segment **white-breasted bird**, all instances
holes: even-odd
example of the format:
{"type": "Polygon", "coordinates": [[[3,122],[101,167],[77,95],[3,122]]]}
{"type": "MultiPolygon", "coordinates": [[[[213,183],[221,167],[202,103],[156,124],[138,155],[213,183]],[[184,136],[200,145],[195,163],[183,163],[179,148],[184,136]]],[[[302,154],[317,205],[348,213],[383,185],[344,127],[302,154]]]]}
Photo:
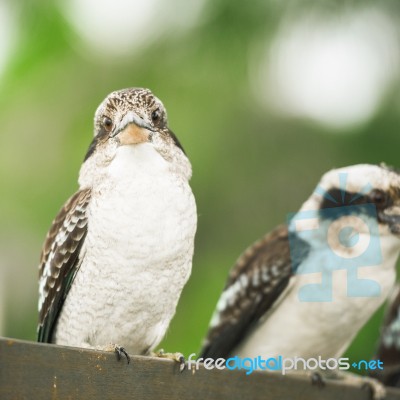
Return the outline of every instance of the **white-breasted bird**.
{"type": "Polygon", "coordinates": [[[225,358],[236,355],[240,357],[272,357],[337,358],[342,355],[360,329],[387,297],[395,281],[395,266],[400,250],[400,173],[383,165],[377,166],[364,164],[330,171],[323,176],[316,190],[293,217],[287,226],[280,226],[247,249],[230,272],[226,285],[217,304],[200,356],[204,358],[225,358]]]}
{"type": "Polygon", "coordinates": [[[111,92],[96,110],[94,122],[94,138],[85,157],[79,176],[79,189],[64,205],[55,219],[47,235],[41,254],[39,285],[39,314],[38,341],[79,347],[115,349],[118,355],[127,353],[141,355],[149,354],[161,341],[175,312],[181,292],[191,273],[197,217],[195,200],[188,182],[192,173],[191,164],[177,138],[168,127],[166,111],[161,101],[149,89],[132,88],[111,92]]]}
{"type": "Polygon", "coordinates": [[[397,283],[390,297],[384,320],[381,329],[378,346],[373,358],[383,363],[383,369],[376,369],[369,372],[372,377],[377,379],[387,386],[400,387],[400,285],[397,283]]]}

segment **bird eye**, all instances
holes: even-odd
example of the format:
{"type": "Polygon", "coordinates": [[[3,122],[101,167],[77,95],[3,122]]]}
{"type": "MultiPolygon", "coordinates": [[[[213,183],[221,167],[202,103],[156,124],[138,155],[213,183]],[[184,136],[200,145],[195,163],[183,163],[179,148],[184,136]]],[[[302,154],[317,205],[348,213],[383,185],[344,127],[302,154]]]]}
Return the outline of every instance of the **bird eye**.
{"type": "Polygon", "coordinates": [[[386,193],[381,190],[376,189],[371,192],[369,196],[372,202],[378,206],[385,206],[388,200],[386,193]]]}
{"type": "Polygon", "coordinates": [[[157,109],[153,111],[151,115],[152,122],[155,123],[159,122],[161,118],[161,113],[159,109],[157,109]]]}
{"type": "Polygon", "coordinates": [[[106,117],[104,117],[103,120],[103,125],[106,131],[109,132],[112,130],[113,126],[113,122],[110,118],[106,117]]]}

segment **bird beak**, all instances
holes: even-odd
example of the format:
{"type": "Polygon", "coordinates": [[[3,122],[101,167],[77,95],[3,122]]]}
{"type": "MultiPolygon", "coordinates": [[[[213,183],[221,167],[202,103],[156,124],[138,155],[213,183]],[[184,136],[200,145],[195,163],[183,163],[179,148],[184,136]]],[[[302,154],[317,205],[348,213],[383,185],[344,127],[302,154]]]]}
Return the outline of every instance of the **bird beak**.
{"type": "Polygon", "coordinates": [[[151,141],[153,132],[156,131],[151,126],[133,112],[129,112],[123,119],[115,131],[111,136],[117,138],[121,145],[139,144],[151,141]]]}
{"type": "Polygon", "coordinates": [[[395,205],[391,207],[386,209],[379,212],[379,219],[383,222],[387,224],[390,230],[393,234],[398,235],[400,236],[400,205],[395,205]]]}

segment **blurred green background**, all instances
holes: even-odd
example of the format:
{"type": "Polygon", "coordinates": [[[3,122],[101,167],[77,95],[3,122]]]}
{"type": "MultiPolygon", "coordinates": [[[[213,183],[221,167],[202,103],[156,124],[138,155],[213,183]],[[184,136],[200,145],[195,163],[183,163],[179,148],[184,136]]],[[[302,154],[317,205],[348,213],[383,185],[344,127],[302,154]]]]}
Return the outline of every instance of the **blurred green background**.
{"type": "MultiPolygon", "coordinates": [[[[166,105],[169,115],[169,125],[179,138],[191,160],[194,172],[191,184],[197,200],[199,219],[192,276],[182,296],[177,312],[162,346],[168,351],[197,352],[230,267],[245,248],[296,210],[311,193],[322,174],[329,169],[357,163],[386,163],[399,167],[400,125],[399,65],[400,61],[400,3],[396,1],[302,1],[255,0],[249,3],[237,0],[106,1],[84,0],[56,1],[0,0],[0,214],[0,335],[35,340],[37,316],[37,267],[41,246],[52,219],[62,204],[77,188],[78,171],[91,139],[94,110],[105,96],[113,90],[134,86],[150,88],[166,105]]],[[[381,309],[360,334],[347,353],[357,359],[370,357],[374,350],[382,313],[381,309]]]]}

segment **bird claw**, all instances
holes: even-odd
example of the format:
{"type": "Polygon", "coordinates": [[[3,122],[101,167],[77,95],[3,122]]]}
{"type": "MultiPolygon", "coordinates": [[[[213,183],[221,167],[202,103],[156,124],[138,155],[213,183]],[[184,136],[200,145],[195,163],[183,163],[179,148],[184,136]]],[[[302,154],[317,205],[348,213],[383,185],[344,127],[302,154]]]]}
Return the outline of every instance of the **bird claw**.
{"type": "Polygon", "coordinates": [[[157,352],[152,354],[153,356],[161,358],[165,358],[173,360],[179,364],[179,369],[181,373],[185,368],[185,358],[182,353],[178,352],[174,353],[167,353],[162,349],[161,349],[157,352]]]}
{"type": "Polygon", "coordinates": [[[324,387],[325,387],[325,381],[323,377],[320,373],[316,372],[313,372],[311,375],[311,384],[321,389],[324,387]]]}
{"type": "Polygon", "coordinates": [[[323,379],[341,380],[349,383],[353,385],[357,385],[363,389],[368,389],[371,393],[371,398],[374,400],[383,400],[386,395],[386,390],[384,385],[376,379],[369,377],[362,376],[349,372],[345,371],[341,371],[328,375],[320,374],[323,379]]]}
{"type": "Polygon", "coordinates": [[[362,389],[366,389],[370,391],[373,400],[382,400],[385,398],[386,394],[386,390],[384,385],[376,379],[367,377],[362,377],[363,381],[362,386],[361,384],[362,389]]]}
{"type": "Polygon", "coordinates": [[[115,353],[118,360],[119,362],[121,359],[123,355],[126,359],[128,365],[130,362],[130,357],[125,348],[116,344],[111,343],[105,346],[98,346],[97,349],[100,350],[109,352],[113,352],[115,353]]]}
{"type": "Polygon", "coordinates": [[[118,361],[120,361],[122,357],[122,354],[126,359],[128,365],[130,362],[130,357],[124,347],[118,346],[119,345],[114,345],[114,351],[116,354],[118,361]]]}

